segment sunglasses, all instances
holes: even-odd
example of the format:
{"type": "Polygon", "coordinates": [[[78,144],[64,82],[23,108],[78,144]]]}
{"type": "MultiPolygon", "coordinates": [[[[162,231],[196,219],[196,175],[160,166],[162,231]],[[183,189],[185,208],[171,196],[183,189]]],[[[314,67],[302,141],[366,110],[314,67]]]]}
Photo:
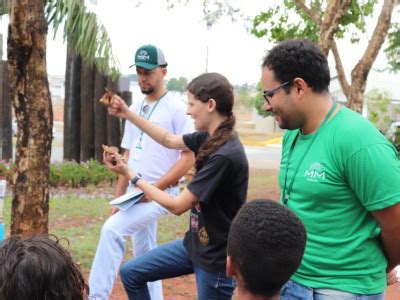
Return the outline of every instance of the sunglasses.
{"type": "Polygon", "coordinates": [[[275,88],[270,90],[264,90],[263,92],[263,96],[266,102],[270,105],[270,100],[271,102],[272,98],[277,91],[283,87],[289,84],[290,82],[288,81],[275,88]]]}

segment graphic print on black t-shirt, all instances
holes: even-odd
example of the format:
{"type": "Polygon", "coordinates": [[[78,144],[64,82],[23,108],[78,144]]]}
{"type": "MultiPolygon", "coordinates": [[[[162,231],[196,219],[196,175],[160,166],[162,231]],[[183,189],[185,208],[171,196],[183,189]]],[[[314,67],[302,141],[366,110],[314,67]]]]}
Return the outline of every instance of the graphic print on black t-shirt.
{"type": "Polygon", "coordinates": [[[199,240],[202,245],[207,246],[209,242],[209,237],[207,231],[204,226],[203,217],[201,213],[201,208],[200,203],[196,203],[193,207],[190,214],[190,231],[193,233],[197,233],[197,236],[199,240]]]}
{"type": "Polygon", "coordinates": [[[198,203],[194,205],[193,206],[190,216],[190,228],[192,232],[197,233],[199,230],[199,215],[201,211],[201,208],[199,203],[198,203]]]}

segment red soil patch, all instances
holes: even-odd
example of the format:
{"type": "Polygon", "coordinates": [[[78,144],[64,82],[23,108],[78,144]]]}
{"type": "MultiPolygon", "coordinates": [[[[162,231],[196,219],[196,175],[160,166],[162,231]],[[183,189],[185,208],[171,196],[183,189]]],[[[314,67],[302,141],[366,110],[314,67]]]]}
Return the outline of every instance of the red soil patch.
{"type": "MultiPolygon", "coordinates": [[[[197,293],[194,275],[185,276],[169,279],[163,280],[163,286],[164,300],[182,300],[197,299],[197,293]]],[[[115,285],[112,293],[109,300],[128,300],[122,285],[121,281],[118,279],[115,285]]],[[[400,300],[400,282],[387,288],[385,300],[400,300]]]]}

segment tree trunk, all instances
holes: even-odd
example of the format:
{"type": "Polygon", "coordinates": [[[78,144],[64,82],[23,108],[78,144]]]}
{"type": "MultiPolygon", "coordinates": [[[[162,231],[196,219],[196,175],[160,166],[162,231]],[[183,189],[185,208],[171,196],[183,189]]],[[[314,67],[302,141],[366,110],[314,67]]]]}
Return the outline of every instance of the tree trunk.
{"type": "Polygon", "coordinates": [[[64,160],[73,160],[79,163],[80,159],[80,122],[81,118],[80,111],[80,86],[81,64],[81,58],[75,54],[74,50],[68,49],[67,54],[65,85],[64,114],[64,160]]]}
{"type": "Polygon", "coordinates": [[[341,87],[348,100],[347,104],[349,108],[357,112],[361,113],[363,105],[363,96],[367,80],[368,74],[383,44],[388,32],[391,22],[391,15],[396,2],[395,0],[384,0],[373,34],[369,41],[368,46],[357,64],[351,72],[351,83],[348,82],[344,71],[344,67],[335,41],[334,36],[339,26],[346,11],[351,4],[351,0],[346,0],[340,1],[336,0],[328,1],[328,5],[324,13],[324,19],[321,19],[320,13],[311,9],[305,5],[304,1],[298,0],[294,0],[296,6],[313,19],[320,28],[320,32],[318,44],[322,51],[327,55],[331,49],[334,56],[336,69],[341,87]]]}
{"type": "Polygon", "coordinates": [[[103,160],[103,153],[102,144],[107,144],[107,112],[105,106],[100,103],[99,100],[105,92],[106,84],[107,80],[105,76],[99,72],[96,67],[95,71],[94,94],[94,109],[95,113],[94,118],[94,123],[95,143],[94,141],[95,147],[95,157],[97,161],[102,162],[103,160]]]}
{"type": "MultiPolygon", "coordinates": [[[[121,139],[121,123],[119,118],[113,116],[107,115],[107,141],[108,145],[113,146],[120,147],[121,139]]],[[[107,88],[114,91],[114,92],[119,93],[118,79],[117,79],[113,81],[109,76],[107,79],[107,88]]]]}
{"type": "Polygon", "coordinates": [[[10,92],[18,124],[18,129],[16,149],[16,163],[13,177],[14,185],[13,189],[11,234],[26,236],[37,234],[46,234],[48,230],[48,203],[49,197],[48,182],[51,151],[53,116],[46,69],[46,47],[47,25],[44,15],[44,1],[34,0],[22,0],[18,1],[9,1],[9,6],[8,63],[10,92]]]}
{"type": "Polygon", "coordinates": [[[80,161],[85,162],[89,160],[94,157],[94,100],[93,102],[94,94],[94,69],[90,66],[82,61],[81,76],[81,91],[80,95],[81,103],[81,113],[80,140],[81,138],[80,147],[80,161]]]}
{"type": "Polygon", "coordinates": [[[8,81],[8,65],[7,61],[3,61],[2,62],[0,58],[0,119],[1,121],[0,126],[1,150],[0,159],[7,161],[12,160],[12,113],[10,97],[10,93],[8,81]]]}
{"type": "Polygon", "coordinates": [[[384,2],[373,33],[370,39],[367,47],[361,58],[351,72],[351,77],[352,81],[350,95],[348,102],[348,106],[353,110],[361,113],[363,105],[363,96],[369,72],[386,38],[391,22],[391,17],[395,4],[395,0],[385,0],[384,2]]]}
{"type": "Polygon", "coordinates": [[[8,161],[12,159],[12,120],[11,103],[9,93],[8,76],[7,67],[8,69],[7,62],[2,60],[3,54],[3,36],[0,32],[0,159],[3,160],[8,161]]]}

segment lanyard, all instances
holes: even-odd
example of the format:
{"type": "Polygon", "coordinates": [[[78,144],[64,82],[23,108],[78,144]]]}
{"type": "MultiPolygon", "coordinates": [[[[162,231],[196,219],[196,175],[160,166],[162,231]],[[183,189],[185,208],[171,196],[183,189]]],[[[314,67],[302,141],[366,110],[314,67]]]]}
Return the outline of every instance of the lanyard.
{"type": "Polygon", "coordinates": [[[283,201],[286,205],[288,201],[292,190],[295,178],[303,161],[305,157],[309,151],[316,138],[317,137],[320,130],[325,124],[328,120],[334,111],[338,103],[334,102],[331,108],[321,124],[318,128],[317,131],[308,146],[297,166],[294,173],[288,186],[287,185],[287,181],[289,165],[290,165],[290,160],[294,151],[295,145],[297,141],[298,137],[300,133],[300,128],[298,131],[290,148],[287,160],[283,190],[283,201]]]}
{"type": "MultiPolygon", "coordinates": [[[[154,105],[147,118],[144,119],[150,120],[150,118],[152,114],[162,98],[166,95],[168,91],[165,92],[165,93],[161,95],[161,96],[157,101],[155,105],[154,105]]],[[[135,147],[137,148],[141,148],[141,144],[143,137],[144,133],[143,129],[140,133],[139,141],[137,146],[135,147]]],[[[142,102],[139,114],[141,113],[144,105],[145,100],[146,101],[146,97],[142,102]]]]}

